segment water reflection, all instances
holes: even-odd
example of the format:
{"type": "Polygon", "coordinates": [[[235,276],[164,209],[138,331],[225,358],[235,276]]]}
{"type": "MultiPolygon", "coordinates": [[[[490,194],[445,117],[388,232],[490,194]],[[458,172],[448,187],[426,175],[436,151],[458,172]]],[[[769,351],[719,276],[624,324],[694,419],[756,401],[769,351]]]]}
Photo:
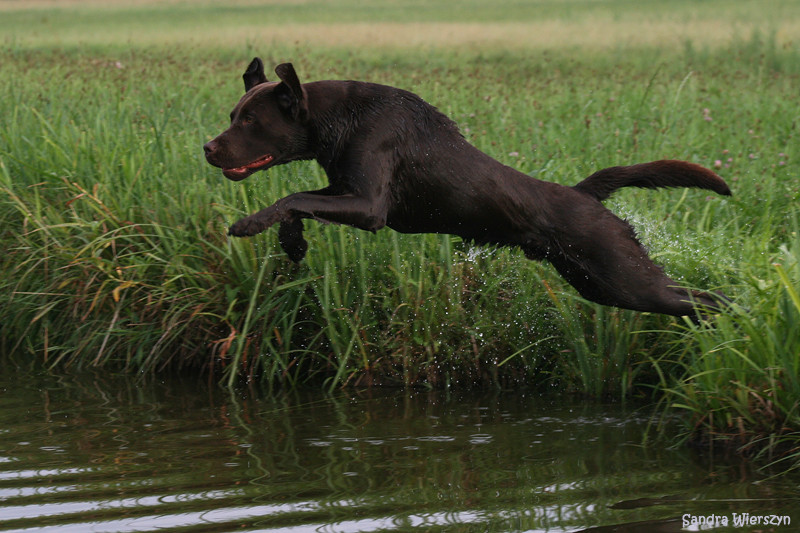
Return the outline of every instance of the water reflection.
{"type": "Polygon", "coordinates": [[[563,398],[547,400],[520,392],[490,395],[372,391],[328,396],[296,392],[266,397],[247,390],[232,394],[189,378],[143,383],[128,377],[97,376],[58,379],[6,373],[0,380],[0,531],[149,531],[178,528],[188,531],[369,531],[381,530],[532,531],[679,531],[684,513],[778,512],[791,515],[798,506],[798,489],[790,479],[763,482],[742,463],[710,463],[687,450],[640,446],[648,418],[620,407],[569,403],[563,398]]]}

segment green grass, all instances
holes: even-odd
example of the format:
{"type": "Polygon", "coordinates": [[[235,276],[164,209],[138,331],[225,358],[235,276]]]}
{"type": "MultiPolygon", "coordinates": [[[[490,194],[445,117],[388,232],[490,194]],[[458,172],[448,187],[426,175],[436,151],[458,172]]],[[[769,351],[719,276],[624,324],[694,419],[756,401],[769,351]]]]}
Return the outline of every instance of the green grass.
{"type": "Polygon", "coordinates": [[[246,2],[221,12],[210,4],[70,4],[40,8],[12,1],[0,8],[0,75],[7,81],[0,91],[0,237],[5,252],[0,259],[0,352],[9,362],[42,364],[54,369],[98,367],[139,373],[191,367],[233,383],[243,378],[270,386],[325,386],[528,387],[598,397],[655,399],[668,415],[684,413],[688,438],[702,443],[726,442],[789,467],[798,464],[800,382],[800,228],[797,136],[799,59],[796,2],[773,2],[767,6],[725,1],[673,3],[664,17],[622,0],[583,3],[565,0],[464,10],[447,3],[371,5],[342,3],[326,28],[330,4],[246,2]],[[269,64],[292,59],[302,80],[349,78],[391,84],[415,91],[457,121],[467,139],[502,162],[543,179],[572,185],[598,168],[668,157],[686,159],[717,169],[735,191],[731,200],[696,191],[622,191],[607,205],[633,222],[654,258],[675,278],[690,286],[725,291],[737,305],[705,324],[602,307],[581,300],[549,265],[527,261],[517,250],[475,249],[449,236],[373,233],[307,222],[308,258],[296,267],[280,252],[275,231],[244,240],[226,238],[227,225],[291,192],[323,186],[326,177],[315,163],[294,163],[232,184],[203,161],[202,144],[225,128],[227,114],[242,93],[241,71],[256,53],[269,64]],[[673,33],[682,20],[698,31],[694,36],[673,33]],[[597,36],[598,20],[611,30],[597,36]]]}

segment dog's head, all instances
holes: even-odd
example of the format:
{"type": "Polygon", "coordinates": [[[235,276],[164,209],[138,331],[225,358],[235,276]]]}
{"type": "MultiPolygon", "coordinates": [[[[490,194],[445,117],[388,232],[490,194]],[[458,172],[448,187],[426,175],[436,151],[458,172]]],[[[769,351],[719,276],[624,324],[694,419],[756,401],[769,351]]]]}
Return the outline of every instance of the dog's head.
{"type": "Polygon", "coordinates": [[[262,61],[255,57],[243,75],[246,92],[231,113],[231,124],[225,131],[204,145],[205,157],[210,164],[223,169],[223,175],[234,181],[242,180],[258,170],[300,159],[312,158],[308,145],[308,109],[305,94],[293,67],[289,62],[279,65],[274,69],[281,82],[267,82],[262,61]]]}

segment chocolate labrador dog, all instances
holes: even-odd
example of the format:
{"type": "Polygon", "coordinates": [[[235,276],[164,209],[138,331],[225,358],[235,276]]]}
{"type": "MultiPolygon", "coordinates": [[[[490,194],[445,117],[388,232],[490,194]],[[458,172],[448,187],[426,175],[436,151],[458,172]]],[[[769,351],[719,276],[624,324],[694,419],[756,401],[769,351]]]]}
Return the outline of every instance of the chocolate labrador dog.
{"type": "Polygon", "coordinates": [[[602,169],[572,187],[539,180],[500,163],[465,141],[454,122],[416,95],[394,87],[355,81],[319,81],[301,84],[292,65],[285,62],[274,69],[280,81],[267,82],[262,61],[256,57],[243,75],[246,92],[231,113],[231,126],[204,146],[206,159],[232,181],[241,181],[257,171],[298,160],[315,159],[326,171],[330,185],[318,190],[291,194],[270,206],[231,225],[228,234],[239,237],[256,235],[279,222],[279,240],[283,249],[295,263],[303,259],[308,246],[303,237],[303,218],[342,224],[374,232],[386,226],[401,233],[449,233],[479,244],[519,247],[529,259],[549,261],[584,298],[609,306],[680,316],[697,314],[695,305],[715,309],[726,300],[722,296],[682,288],[653,263],[630,225],[600,204],[620,187],[698,187],[730,196],[728,185],[711,170],[688,162],[668,160],[602,169]]]}

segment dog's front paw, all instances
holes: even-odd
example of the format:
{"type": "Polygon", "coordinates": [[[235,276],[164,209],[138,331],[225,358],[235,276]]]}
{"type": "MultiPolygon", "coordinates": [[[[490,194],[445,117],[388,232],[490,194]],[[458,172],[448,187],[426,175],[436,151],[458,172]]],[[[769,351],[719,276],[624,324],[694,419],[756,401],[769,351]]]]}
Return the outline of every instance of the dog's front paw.
{"type": "Polygon", "coordinates": [[[232,225],[231,226],[228,231],[228,235],[238,237],[253,236],[267,229],[261,224],[252,215],[239,220],[232,225]]]}
{"type": "Polygon", "coordinates": [[[264,231],[276,223],[281,222],[281,214],[272,206],[259,212],[241,219],[233,224],[229,229],[228,235],[239,237],[252,236],[264,231]]]}
{"type": "Polygon", "coordinates": [[[302,237],[303,227],[302,219],[296,218],[281,223],[278,234],[280,246],[293,262],[298,263],[305,257],[308,247],[308,242],[302,237]]]}

